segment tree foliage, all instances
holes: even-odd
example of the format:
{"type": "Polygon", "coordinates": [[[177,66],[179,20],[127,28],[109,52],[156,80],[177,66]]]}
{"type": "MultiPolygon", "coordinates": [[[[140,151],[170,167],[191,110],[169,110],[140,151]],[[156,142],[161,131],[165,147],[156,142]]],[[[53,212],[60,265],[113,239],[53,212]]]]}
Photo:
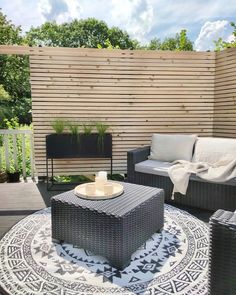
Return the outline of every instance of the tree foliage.
{"type": "MultiPolygon", "coordinates": [[[[11,111],[8,104],[10,100],[10,96],[4,88],[3,85],[0,85],[0,129],[6,127],[5,123],[5,119],[9,119],[11,116],[11,111]]],[[[0,147],[2,143],[0,139],[0,147]]]]}
{"type": "MultiPolygon", "coordinates": [[[[2,101],[1,106],[3,111],[2,113],[1,120],[2,122],[3,115],[8,118],[12,116],[22,117],[21,123],[30,122],[31,115],[30,113],[31,105],[26,103],[26,99],[31,97],[30,89],[29,76],[29,61],[27,56],[5,55],[0,55],[0,86],[0,100],[3,100],[3,96],[4,90],[8,97],[7,101],[2,101]],[[24,119],[19,108],[20,105],[28,106],[24,110],[25,117],[24,119]]],[[[12,24],[0,10],[0,45],[20,45],[25,44],[25,40],[21,33],[21,28],[16,26],[12,24]]]]}
{"type": "Polygon", "coordinates": [[[161,40],[157,38],[152,39],[149,44],[148,43],[147,49],[152,50],[162,50],[181,51],[192,51],[193,49],[193,43],[187,36],[187,31],[185,30],[181,30],[181,32],[176,34],[175,37],[171,37],[165,38],[163,42],[161,42],[161,40]]]}
{"type": "Polygon", "coordinates": [[[0,85],[0,102],[5,101],[6,101],[10,100],[10,96],[8,92],[7,94],[7,92],[4,88],[3,85],[0,85]]]}
{"type": "Polygon", "coordinates": [[[21,32],[21,28],[16,26],[15,25],[10,22],[12,21],[7,20],[6,15],[4,15],[0,8],[0,45],[15,45],[22,44],[23,42],[23,38],[20,34],[21,32]]]}
{"type": "MultiPolygon", "coordinates": [[[[0,76],[0,83],[8,93],[13,100],[21,99],[23,97],[30,97],[29,71],[29,64],[28,57],[26,56],[4,55],[0,55],[0,69],[1,67],[0,76]]],[[[9,45],[20,45],[25,44],[25,39],[21,35],[21,31],[20,27],[17,27],[7,20],[6,16],[0,11],[0,44],[9,45]]]]}
{"type": "Polygon", "coordinates": [[[58,24],[55,22],[47,22],[39,27],[35,28],[31,28],[29,32],[26,34],[27,40],[31,45],[49,46],[72,47],[78,47],[97,48],[99,45],[101,48],[105,48],[109,47],[109,43],[113,48],[130,49],[134,49],[134,44],[132,40],[127,33],[116,27],[109,28],[105,22],[94,18],[87,18],[89,19],[75,20],[69,23],[58,24]]]}
{"type": "Polygon", "coordinates": [[[215,51],[220,51],[225,49],[228,48],[236,47],[236,24],[233,22],[231,22],[230,25],[232,26],[233,30],[232,34],[233,36],[233,40],[230,42],[224,41],[222,40],[224,39],[220,38],[216,41],[215,42],[215,51]]]}

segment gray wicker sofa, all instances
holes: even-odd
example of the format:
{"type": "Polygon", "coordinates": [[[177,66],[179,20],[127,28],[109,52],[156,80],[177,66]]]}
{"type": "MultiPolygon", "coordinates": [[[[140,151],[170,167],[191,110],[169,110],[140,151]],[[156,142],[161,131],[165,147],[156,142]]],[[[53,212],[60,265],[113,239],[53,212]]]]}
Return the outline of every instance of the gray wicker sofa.
{"type": "MultiPolygon", "coordinates": [[[[190,206],[214,211],[219,209],[230,210],[236,210],[236,179],[233,179],[227,182],[223,183],[208,182],[203,180],[195,175],[191,175],[186,196],[179,193],[175,193],[175,199],[171,200],[173,185],[168,175],[168,168],[171,164],[160,161],[148,160],[150,153],[150,145],[132,150],[127,152],[127,182],[156,187],[164,189],[165,193],[165,201],[171,203],[190,206]]],[[[227,144],[224,148],[227,149],[227,144]]]]}

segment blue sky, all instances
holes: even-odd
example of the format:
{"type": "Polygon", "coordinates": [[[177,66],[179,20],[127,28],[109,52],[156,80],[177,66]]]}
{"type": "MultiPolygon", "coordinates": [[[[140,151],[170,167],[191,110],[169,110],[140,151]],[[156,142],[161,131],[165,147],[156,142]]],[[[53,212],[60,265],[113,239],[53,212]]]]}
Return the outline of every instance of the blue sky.
{"type": "Polygon", "coordinates": [[[229,24],[230,21],[236,21],[236,0],[134,0],[37,0],[0,0],[0,6],[2,10],[14,24],[21,25],[24,31],[28,31],[31,26],[37,26],[48,20],[54,20],[59,23],[89,17],[94,17],[105,21],[110,26],[117,26],[127,31],[131,37],[138,39],[141,43],[146,43],[154,37],[163,38],[173,35],[183,29],[187,29],[188,35],[195,45],[195,49],[204,51],[210,49],[214,49],[213,41],[221,37],[226,40],[231,40],[232,36],[232,29],[229,24]]]}

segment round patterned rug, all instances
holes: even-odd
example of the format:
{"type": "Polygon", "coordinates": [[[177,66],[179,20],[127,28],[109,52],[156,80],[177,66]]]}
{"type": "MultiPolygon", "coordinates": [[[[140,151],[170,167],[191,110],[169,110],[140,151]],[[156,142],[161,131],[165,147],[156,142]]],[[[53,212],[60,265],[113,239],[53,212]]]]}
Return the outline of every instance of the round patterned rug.
{"type": "Polygon", "coordinates": [[[177,294],[182,295],[207,295],[208,243],[208,228],[204,223],[186,212],[165,204],[165,224],[161,233],[156,233],[141,247],[132,255],[130,265],[122,271],[110,267],[107,260],[88,251],[66,244],[59,245],[51,242],[51,212],[49,207],[23,219],[10,230],[0,242],[0,287],[9,294],[71,295],[112,294],[126,295],[131,294],[150,295],[154,294],[161,295],[177,294]]]}

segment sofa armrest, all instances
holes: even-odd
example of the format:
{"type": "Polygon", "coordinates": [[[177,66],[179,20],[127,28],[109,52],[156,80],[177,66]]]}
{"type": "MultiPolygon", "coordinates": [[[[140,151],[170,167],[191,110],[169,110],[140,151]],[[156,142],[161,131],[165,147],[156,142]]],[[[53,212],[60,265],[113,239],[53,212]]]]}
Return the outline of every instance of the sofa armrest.
{"type": "Polygon", "coordinates": [[[236,241],[236,212],[231,212],[219,209],[221,210],[216,211],[210,219],[209,226],[210,224],[210,238],[209,261],[209,295],[220,294],[225,294],[230,295],[236,294],[236,282],[235,278],[236,268],[236,264],[233,262],[235,257],[236,241]]]}
{"type": "Polygon", "coordinates": [[[128,181],[133,182],[132,180],[135,172],[135,164],[147,160],[147,159],[150,154],[150,146],[144,146],[146,147],[141,147],[127,152],[127,177],[128,181]]]}

